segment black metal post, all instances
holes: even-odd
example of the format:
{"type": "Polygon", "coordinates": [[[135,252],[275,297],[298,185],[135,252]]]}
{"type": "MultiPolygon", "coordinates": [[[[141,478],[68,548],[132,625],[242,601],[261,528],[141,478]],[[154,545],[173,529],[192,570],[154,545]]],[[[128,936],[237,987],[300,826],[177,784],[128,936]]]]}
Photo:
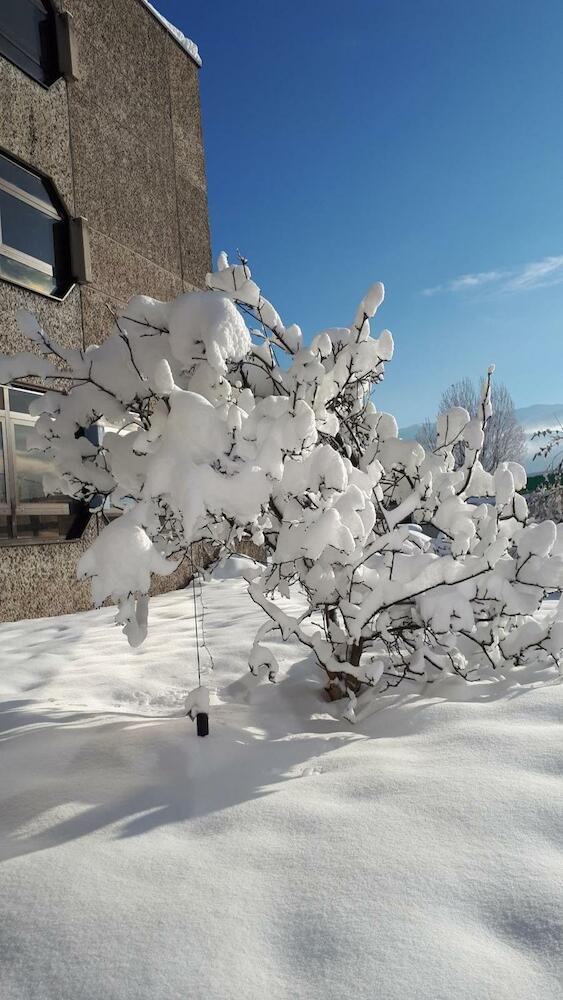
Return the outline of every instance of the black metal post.
{"type": "Polygon", "coordinates": [[[206,737],[209,733],[209,718],[207,713],[203,712],[198,712],[196,716],[197,735],[201,737],[206,737]]]}

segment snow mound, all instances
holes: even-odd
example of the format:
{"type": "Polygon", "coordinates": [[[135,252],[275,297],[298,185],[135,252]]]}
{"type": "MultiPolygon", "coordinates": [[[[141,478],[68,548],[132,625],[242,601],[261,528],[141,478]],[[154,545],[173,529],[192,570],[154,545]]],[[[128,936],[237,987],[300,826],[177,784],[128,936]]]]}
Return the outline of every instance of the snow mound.
{"type": "MultiPolygon", "coordinates": [[[[298,659],[297,645],[271,642],[280,668],[276,687],[250,677],[246,664],[263,613],[249,600],[241,574],[250,560],[235,556],[202,589],[204,645],[200,651],[202,682],[211,689],[210,736],[199,740],[185,715],[184,696],[198,686],[192,594],[181,591],[150,600],[153,628],[140,650],[127,648],[113,622],[115,609],[0,626],[0,871],[2,900],[0,974],[2,1000],[156,1000],[241,1000],[374,1000],[560,1000],[563,875],[561,863],[562,683],[531,683],[526,668],[496,683],[468,685],[456,678],[428,687],[429,695],[382,702],[380,710],[350,726],[337,717],[343,706],[323,702],[312,662],[298,659]]],[[[300,602],[294,594],[287,602],[289,613],[298,614],[300,602]]]]}
{"type": "Polygon", "coordinates": [[[254,560],[249,557],[243,556],[231,556],[223,562],[219,564],[214,570],[212,576],[213,580],[222,580],[243,579],[251,568],[258,565],[254,560]]]}

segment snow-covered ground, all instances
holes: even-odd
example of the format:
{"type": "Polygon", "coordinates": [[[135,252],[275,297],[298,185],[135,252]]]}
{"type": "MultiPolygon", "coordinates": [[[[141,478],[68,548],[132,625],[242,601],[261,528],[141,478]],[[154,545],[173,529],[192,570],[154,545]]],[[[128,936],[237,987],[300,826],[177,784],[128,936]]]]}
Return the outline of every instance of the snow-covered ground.
{"type": "Polygon", "coordinates": [[[151,600],[152,627],[144,646],[132,651],[112,621],[112,610],[0,626],[0,996],[5,1000],[376,1000],[560,1000],[563,909],[563,860],[560,852],[563,684],[552,678],[537,684],[524,674],[496,684],[466,686],[461,680],[382,708],[353,727],[336,718],[343,706],[325,704],[314,668],[295,646],[277,647],[282,668],[279,685],[258,684],[247,675],[246,660],[261,614],[249,601],[235,561],[204,589],[206,640],[215,662],[210,737],[202,741],[182,712],[186,691],[197,684],[191,590],[151,600]]]}

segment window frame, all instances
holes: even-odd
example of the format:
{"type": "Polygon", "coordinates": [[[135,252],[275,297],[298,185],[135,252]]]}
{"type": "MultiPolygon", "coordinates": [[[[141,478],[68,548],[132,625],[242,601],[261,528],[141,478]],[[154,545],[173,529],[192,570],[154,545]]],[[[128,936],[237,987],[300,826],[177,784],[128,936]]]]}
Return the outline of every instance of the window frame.
{"type": "Polygon", "coordinates": [[[45,57],[47,51],[45,43],[39,40],[39,60],[22,46],[21,39],[14,41],[8,36],[0,32],[0,39],[5,39],[13,55],[6,55],[0,44],[0,57],[5,59],[45,90],[49,90],[58,80],[65,76],[61,63],[61,43],[59,22],[60,16],[50,0],[25,0],[32,6],[44,10],[48,27],[48,41],[54,47],[50,54],[50,66],[42,65],[49,62],[45,57]],[[39,68],[37,73],[32,70],[33,64],[39,68]],[[22,54],[23,60],[17,56],[18,52],[22,54]]]}
{"type": "MultiPolygon", "coordinates": [[[[79,502],[61,497],[60,501],[46,500],[18,503],[15,437],[14,424],[23,424],[32,429],[37,419],[29,414],[11,410],[9,402],[9,388],[16,389],[41,395],[45,394],[46,390],[38,386],[15,381],[6,385],[0,385],[0,425],[2,433],[4,472],[6,487],[6,502],[0,497],[0,515],[8,518],[11,537],[0,538],[0,548],[18,546],[56,544],[68,544],[81,540],[83,534],[53,538],[36,538],[17,534],[17,522],[18,516],[44,515],[67,516],[75,513],[75,522],[80,517],[80,511],[72,511],[71,506],[79,502]]],[[[90,517],[83,522],[85,529],[90,517]]],[[[69,531],[73,530],[74,522],[69,531]]]]}
{"type": "MultiPolygon", "coordinates": [[[[66,274],[61,277],[68,286],[63,294],[59,294],[55,291],[50,292],[33,287],[28,282],[0,273],[0,281],[20,287],[54,301],[63,302],[75,287],[77,279],[74,273],[73,242],[78,242],[73,231],[73,223],[85,220],[74,220],[71,216],[51,180],[41,172],[26,165],[0,146],[0,191],[40,213],[55,223],[61,223],[65,226],[66,248],[66,274]],[[19,169],[38,179],[45,185],[49,201],[39,198],[2,176],[2,158],[12,163],[19,169]]],[[[56,280],[55,267],[48,262],[20,250],[3,241],[2,230],[2,217],[0,208],[0,255],[48,276],[56,280]]],[[[84,280],[89,281],[89,274],[84,280]]]]}

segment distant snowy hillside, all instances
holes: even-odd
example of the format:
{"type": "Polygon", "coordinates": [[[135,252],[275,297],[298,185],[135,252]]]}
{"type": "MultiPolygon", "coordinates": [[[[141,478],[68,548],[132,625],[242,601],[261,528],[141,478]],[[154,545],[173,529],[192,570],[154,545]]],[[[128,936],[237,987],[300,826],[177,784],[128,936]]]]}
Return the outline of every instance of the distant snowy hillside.
{"type": "MultiPolygon", "coordinates": [[[[526,456],[524,464],[529,474],[537,474],[543,472],[547,466],[544,458],[533,459],[541,442],[532,438],[533,433],[543,429],[553,428],[563,425],[563,403],[557,403],[553,404],[537,404],[516,409],[515,413],[526,435],[527,444],[526,449],[526,456]]],[[[415,438],[422,424],[413,424],[400,429],[400,436],[405,439],[411,439],[415,438]]]]}
{"type": "Polygon", "coordinates": [[[563,404],[538,404],[515,410],[517,417],[525,432],[527,441],[527,448],[525,465],[528,472],[536,474],[545,470],[547,462],[544,458],[533,459],[542,441],[537,439],[532,439],[532,435],[536,432],[548,428],[554,429],[563,424],[563,404]]]}
{"type": "Polygon", "coordinates": [[[417,423],[403,427],[399,429],[399,433],[401,437],[406,440],[411,440],[416,438],[418,432],[422,425],[421,423],[417,423]]]}

